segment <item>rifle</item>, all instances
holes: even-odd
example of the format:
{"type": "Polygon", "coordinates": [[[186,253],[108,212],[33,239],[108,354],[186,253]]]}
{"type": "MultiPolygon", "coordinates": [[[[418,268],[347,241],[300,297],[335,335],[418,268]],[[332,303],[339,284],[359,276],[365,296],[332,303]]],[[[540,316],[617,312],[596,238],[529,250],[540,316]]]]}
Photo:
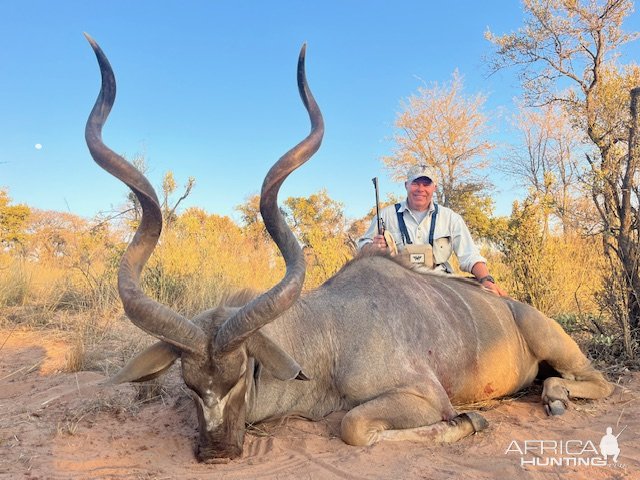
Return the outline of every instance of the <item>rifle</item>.
{"type": "Polygon", "coordinates": [[[379,197],[378,178],[374,177],[372,180],[374,187],[375,191],[376,203],[376,211],[378,230],[378,235],[384,235],[384,223],[380,217],[379,201],[379,197]]]}

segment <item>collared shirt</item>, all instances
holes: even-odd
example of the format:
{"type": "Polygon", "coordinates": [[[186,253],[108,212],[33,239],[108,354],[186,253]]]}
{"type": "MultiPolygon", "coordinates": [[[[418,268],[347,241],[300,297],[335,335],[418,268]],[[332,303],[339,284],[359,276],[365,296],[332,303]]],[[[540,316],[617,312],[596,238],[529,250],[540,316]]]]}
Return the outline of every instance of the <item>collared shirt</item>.
{"type": "MultiPolygon", "coordinates": [[[[478,262],[486,263],[486,259],[481,256],[462,217],[450,209],[439,204],[434,234],[434,240],[444,237],[448,237],[459,262],[461,270],[470,273],[474,265],[478,262]]],[[[401,204],[399,211],[403,216],[411,241],[416,244],[428,244],[432,216],[435,209],[432,201],[427,216],[419,223],[407,205],[406,199],[401,204]]],[[[384,223],[385,228],[393,237],[399,250],[404,248],[403,241],[394,205],[390,205],[380,210],[380,216],[384,223]]],[[[374,217],[368,230],[357,242],[358,249],[373,241],[373,237],[377,234],[377,219],[374,217]]]]}

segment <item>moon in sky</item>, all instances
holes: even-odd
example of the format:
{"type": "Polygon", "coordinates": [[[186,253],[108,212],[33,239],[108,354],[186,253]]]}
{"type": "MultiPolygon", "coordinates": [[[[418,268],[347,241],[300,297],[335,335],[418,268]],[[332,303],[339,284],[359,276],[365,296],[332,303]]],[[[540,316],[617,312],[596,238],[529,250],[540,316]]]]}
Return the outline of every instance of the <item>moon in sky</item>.
{"type": "Polygon", "coordinates": [[[36,150],[40,150],[42,149],[42,145],[40,143],[36,143],[38,144],[35,144],[35,148],[36,150]]]}

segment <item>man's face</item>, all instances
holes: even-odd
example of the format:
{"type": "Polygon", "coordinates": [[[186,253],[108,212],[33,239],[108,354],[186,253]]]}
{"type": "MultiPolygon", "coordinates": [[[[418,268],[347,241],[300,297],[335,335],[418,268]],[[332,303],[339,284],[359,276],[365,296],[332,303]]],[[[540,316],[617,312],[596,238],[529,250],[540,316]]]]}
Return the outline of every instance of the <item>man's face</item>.
{"type": "Polygon", "coordinates": [[[433,194],[435,190],[435,185],[428,177],[420,177],[411,182],[405,182],[405,187],[407,191],[407,199],[410,210],[423,211],[427,210],[432,200],[433,194]]]}

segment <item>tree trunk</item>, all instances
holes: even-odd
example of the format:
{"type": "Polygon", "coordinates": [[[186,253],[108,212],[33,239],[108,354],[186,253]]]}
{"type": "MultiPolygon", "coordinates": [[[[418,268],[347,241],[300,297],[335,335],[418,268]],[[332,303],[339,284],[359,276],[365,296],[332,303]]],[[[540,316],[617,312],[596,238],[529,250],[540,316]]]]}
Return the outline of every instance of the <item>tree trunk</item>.
{"type": "Polygon", "coordinates": [[[631,92],[631,122],[627,163],[622,182],[620,208],[620,230],[619,241],[620,259],[624,267],[629,288],[629,318],[631,328],[636,330],[640,323],[640,309],[639,294],[640,280],[638,266],[638,225],[634,223],[635,217],[632,202],[632,197],[636,192],[635,178],[637,174],[640,160],[640,126],[639,122],[640,102],[640,88],[633,88],[631,92]]]}
{"type": "Polygon", "coordinates": [[[635,178],[640,158],[640,125],[638,115],[640,111],[640,88],[631,89],[630,113],[631,121],[629,130],[628,151],[626,158],[621,159],[617,171],[610,170],[609,166],[613,159],[609,157],[610,151],[602,151],[602,170],[604,181],[603,210],[605,226],[604,245],[605,253],[610,263],[610,288],[605,303],[622,328],[625,353],[633,358],[638,347],[636,335],[640,321],[640,279],[638,267],[639,252],[637,214],[637,209],[633,206],[638,200],[635,178]],[[636,196],[634,202],[632,196],[636,196]]]}

